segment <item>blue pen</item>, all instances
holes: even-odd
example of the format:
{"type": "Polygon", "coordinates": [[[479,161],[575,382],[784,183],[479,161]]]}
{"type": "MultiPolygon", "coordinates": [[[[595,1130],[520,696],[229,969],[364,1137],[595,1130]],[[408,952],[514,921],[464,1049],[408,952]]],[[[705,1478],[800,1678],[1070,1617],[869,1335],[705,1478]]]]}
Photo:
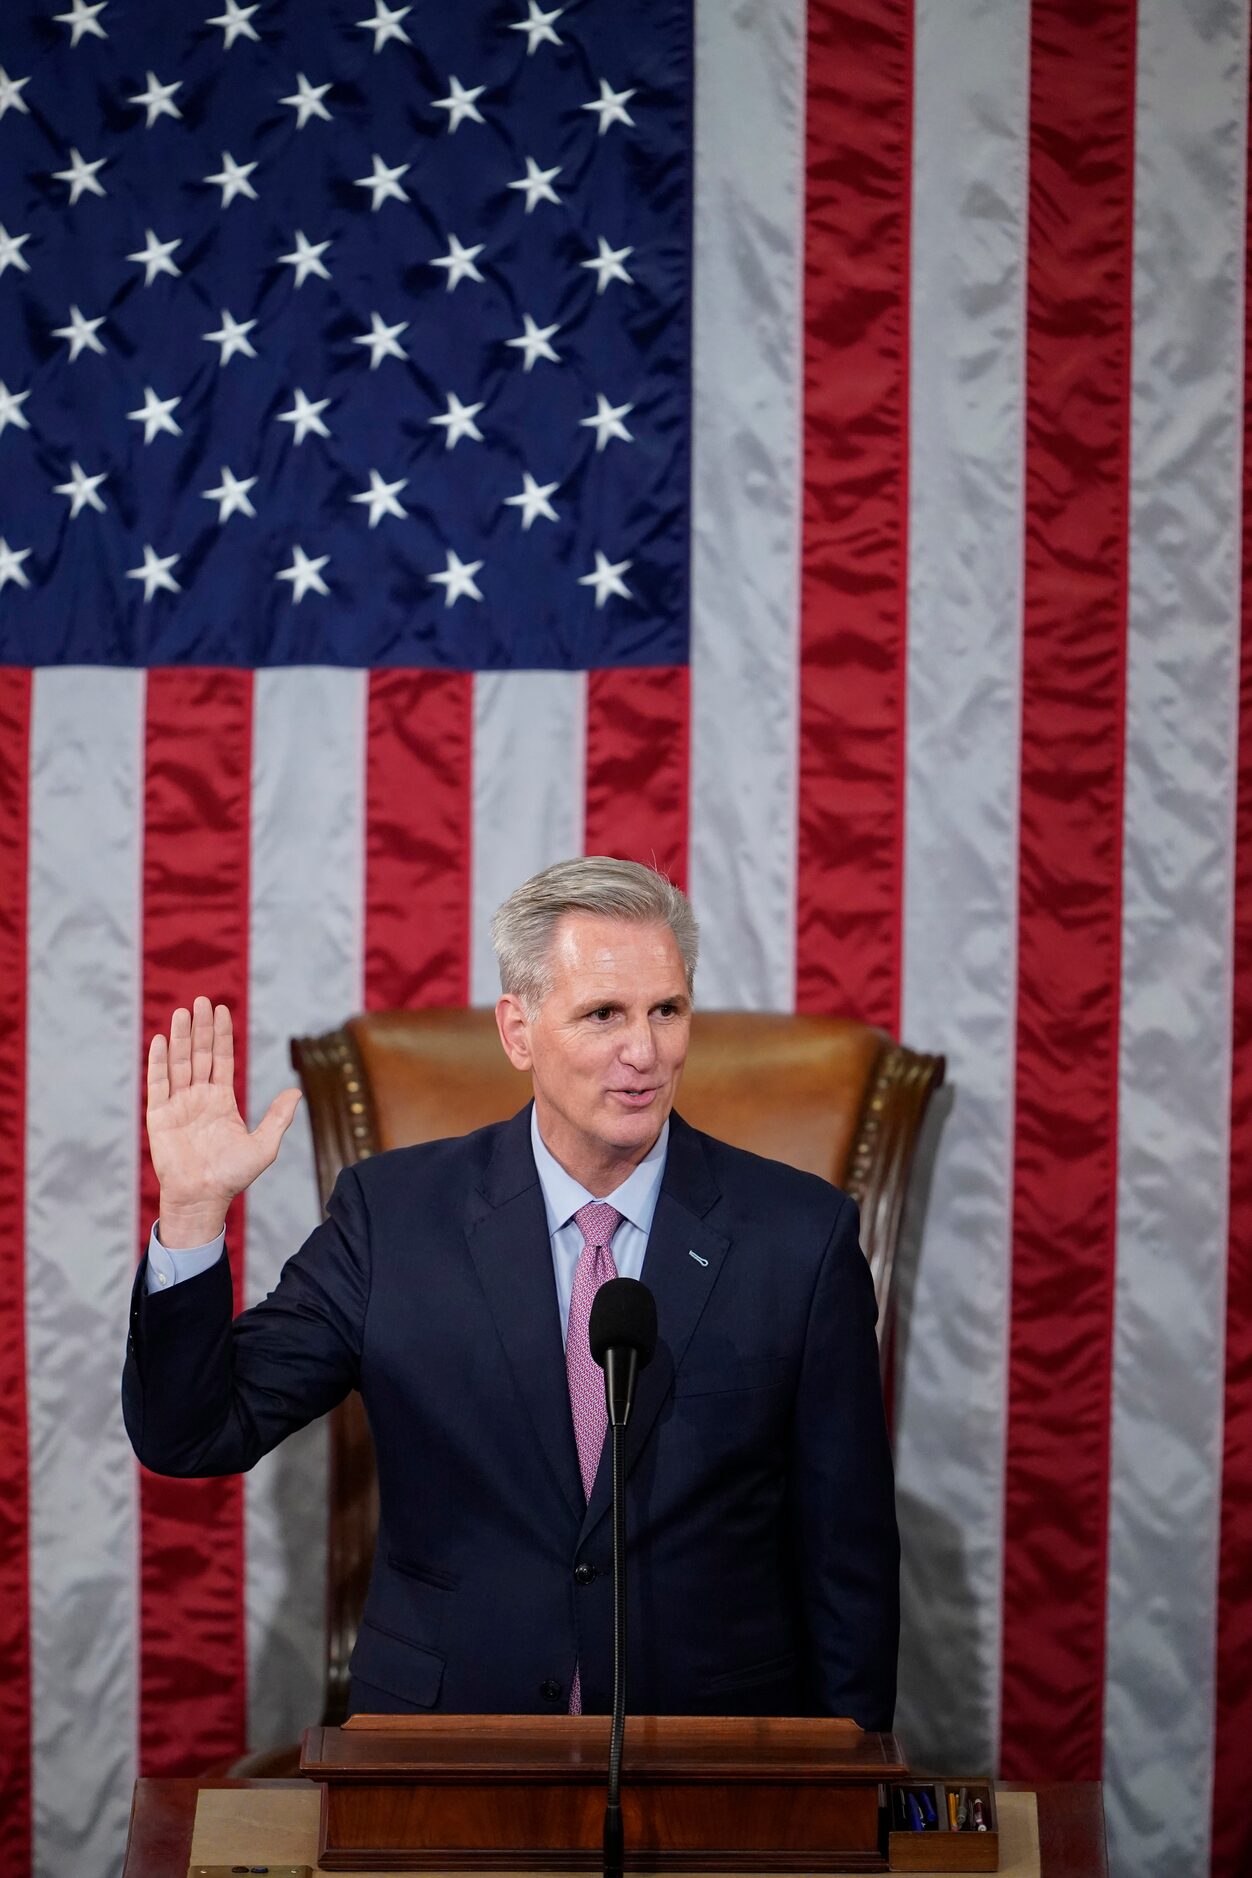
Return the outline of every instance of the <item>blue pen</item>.
{"type": "Polygon", "coordinates": [[[937,1829],[938,1823],[938,1817],[933,1796],[928,1790],[922,1789],[919,1795],[926,1826],[932,1829],[937,1829]]]}
{"type": "Polygon", "coordinates": [[[913,1790],[909,1790],[906,1795],[911,1829],[918,1832],[924,1831],[925,1827],[917,1796],[913,1790]]]}

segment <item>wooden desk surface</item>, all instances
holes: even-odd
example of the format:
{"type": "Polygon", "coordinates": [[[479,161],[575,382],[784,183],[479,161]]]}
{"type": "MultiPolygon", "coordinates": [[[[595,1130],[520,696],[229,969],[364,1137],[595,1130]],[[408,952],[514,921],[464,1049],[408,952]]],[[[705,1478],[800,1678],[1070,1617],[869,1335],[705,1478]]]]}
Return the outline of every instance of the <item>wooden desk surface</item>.
{"type": "MultiPolygon", "coordinates": [[[[306,1781],[143,1779],[136,1783],[123,1878],[187,1878],[197,1797],[202,1789],[256,1788],[260,1789],[305,1788],[306,1781]]],[[[1097,1783],[1043,1785],[1037,1789],[1042,1878],[1108,1878],[1101,1790],[1097,1783]]],[[[1001,1782],[1002,1791],[1032,1790],[1001,1782]]]]}

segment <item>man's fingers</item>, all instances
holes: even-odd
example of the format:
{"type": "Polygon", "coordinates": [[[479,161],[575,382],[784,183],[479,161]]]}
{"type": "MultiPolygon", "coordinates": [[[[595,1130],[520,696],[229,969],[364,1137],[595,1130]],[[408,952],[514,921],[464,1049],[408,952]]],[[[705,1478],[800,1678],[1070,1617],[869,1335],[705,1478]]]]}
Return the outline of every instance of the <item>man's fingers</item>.
{"type": "Polygon", "coordinates": [[[213,1007],[208,997],[196,996],[192,1009],[191,1040],[191,1079],[193,1083],[207,1083],[210,1079],[213,1064],[214,1048],[214,1028],[213,1007]]]}
{"type": "Polygon", "coordinates": [[[186,1008],[180,1007],[172,1013],[169,1040],[169,1082],[171,1093],[175,1093],[188,1086],[191,1080],[191,1015],[186,1008]]]}
{"type": "Polygon", "coordinates": [[[149,1109],[161,1106],[169,1100],[169,1083],[168,1050],[165,1034],[157,1033],[150,1042],[147,1063],[147,1097],[149,1109]]]}
{"type": "Polygon", "coordinates": [[[282,1138],[293,1119],[301,1099],[301,1091],[295,1087],[282,1091],[273,1101],[261,1121],[253,1132],[254,1139],[264,1150],[270,1163],[275,1158],[282,1138]]]}
{"type": "Polygon", "coordinates": [[[228,1006],[219,1003],[212,1010],[212,1067],[210,1080],[215,1084],[233,1088],[234,1072],[233,1027],[228,1006]]]}

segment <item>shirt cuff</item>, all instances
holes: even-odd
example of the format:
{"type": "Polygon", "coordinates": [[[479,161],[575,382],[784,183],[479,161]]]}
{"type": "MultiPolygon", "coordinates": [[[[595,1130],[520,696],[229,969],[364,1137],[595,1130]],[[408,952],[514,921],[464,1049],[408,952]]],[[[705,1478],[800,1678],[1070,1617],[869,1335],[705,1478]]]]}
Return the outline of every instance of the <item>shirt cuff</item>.
{"type": "Polygon", "coordinates": [[[225,1241],[224,1230],[212,1241],[202,1246],[172,1250],[164,1247],[158,1237],[158,1224],[152,1227],[148,1249],[145,1287],[147,1294],[166,1289],[209,1270],[223,1254],[225,1241]]]}

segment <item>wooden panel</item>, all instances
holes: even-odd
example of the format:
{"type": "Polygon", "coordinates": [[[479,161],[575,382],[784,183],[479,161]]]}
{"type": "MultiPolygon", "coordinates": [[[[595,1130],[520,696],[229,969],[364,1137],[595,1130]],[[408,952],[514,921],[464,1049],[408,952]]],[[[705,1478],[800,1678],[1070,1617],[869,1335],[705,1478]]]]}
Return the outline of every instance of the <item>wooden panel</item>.
{"type": "MultiPolygon", "coordinates": [[[[389,1717],[355,1718],[350,1728],[309,1730],[301,1768],[325,1782],[320,1857],[323,1867],[336,1870],[599,1869],[602,1853],[607,1740],[603,1717],[414,1716],[395,1729],[389,1717]]],[[[622,1807],[629,1865],[659,1871],[786,1871],[883,1870],[878,1802],[880,1780],[906,1771],[895,1737],[864,1732],[848,1721],[820,1718],[662,1717],[634,1718],[624,1754],[622,1807]]]]}
{"type": "MultiPolygon", "coordinates": [[[[267,1858],[310,1856],[315,1832],[315,1798],[307,1781],[151,1779],[137,1783],[123,1878],[187,1878],[198,1797],[202,1791],[237,1791],[259,1827],[263,1816],[261,1800],[279,1803],[282,1817],[294,1829],[293,1808],[308,1818],[307,1839],[282,1828],[250,1838],[246,1847],[234,1839],[223,1841],[215,1855],[222,1858],[247,1849],[267,1858]]],[[[1096,1783],[1045,1786],[1037,1790],[1041,1878],[1108,1878],[1101,1793],[1096,1783]]],[[[999,1783],[999,1796],[1034,1790],[999,1783]]]]}
{"type": "MultiPolygon", "coordinates": [[[[316,1778],[511,1780],[552,1777],[570,1784],[603,1782],[607,1768],[608,1730],[603,1715],[356,1715],[342,1728],[311,1728],[306,1734],[300,1769],[316,1778]]],[[[900,1778],[909,1772],[898,1740],[893,1734],[862,1731],[854,1722],[840,1718],[684,1716],[630,1716],[623,1759],[623,1781],[685,1783],[749,1778],[801,1783],[900,1778]]]]}

